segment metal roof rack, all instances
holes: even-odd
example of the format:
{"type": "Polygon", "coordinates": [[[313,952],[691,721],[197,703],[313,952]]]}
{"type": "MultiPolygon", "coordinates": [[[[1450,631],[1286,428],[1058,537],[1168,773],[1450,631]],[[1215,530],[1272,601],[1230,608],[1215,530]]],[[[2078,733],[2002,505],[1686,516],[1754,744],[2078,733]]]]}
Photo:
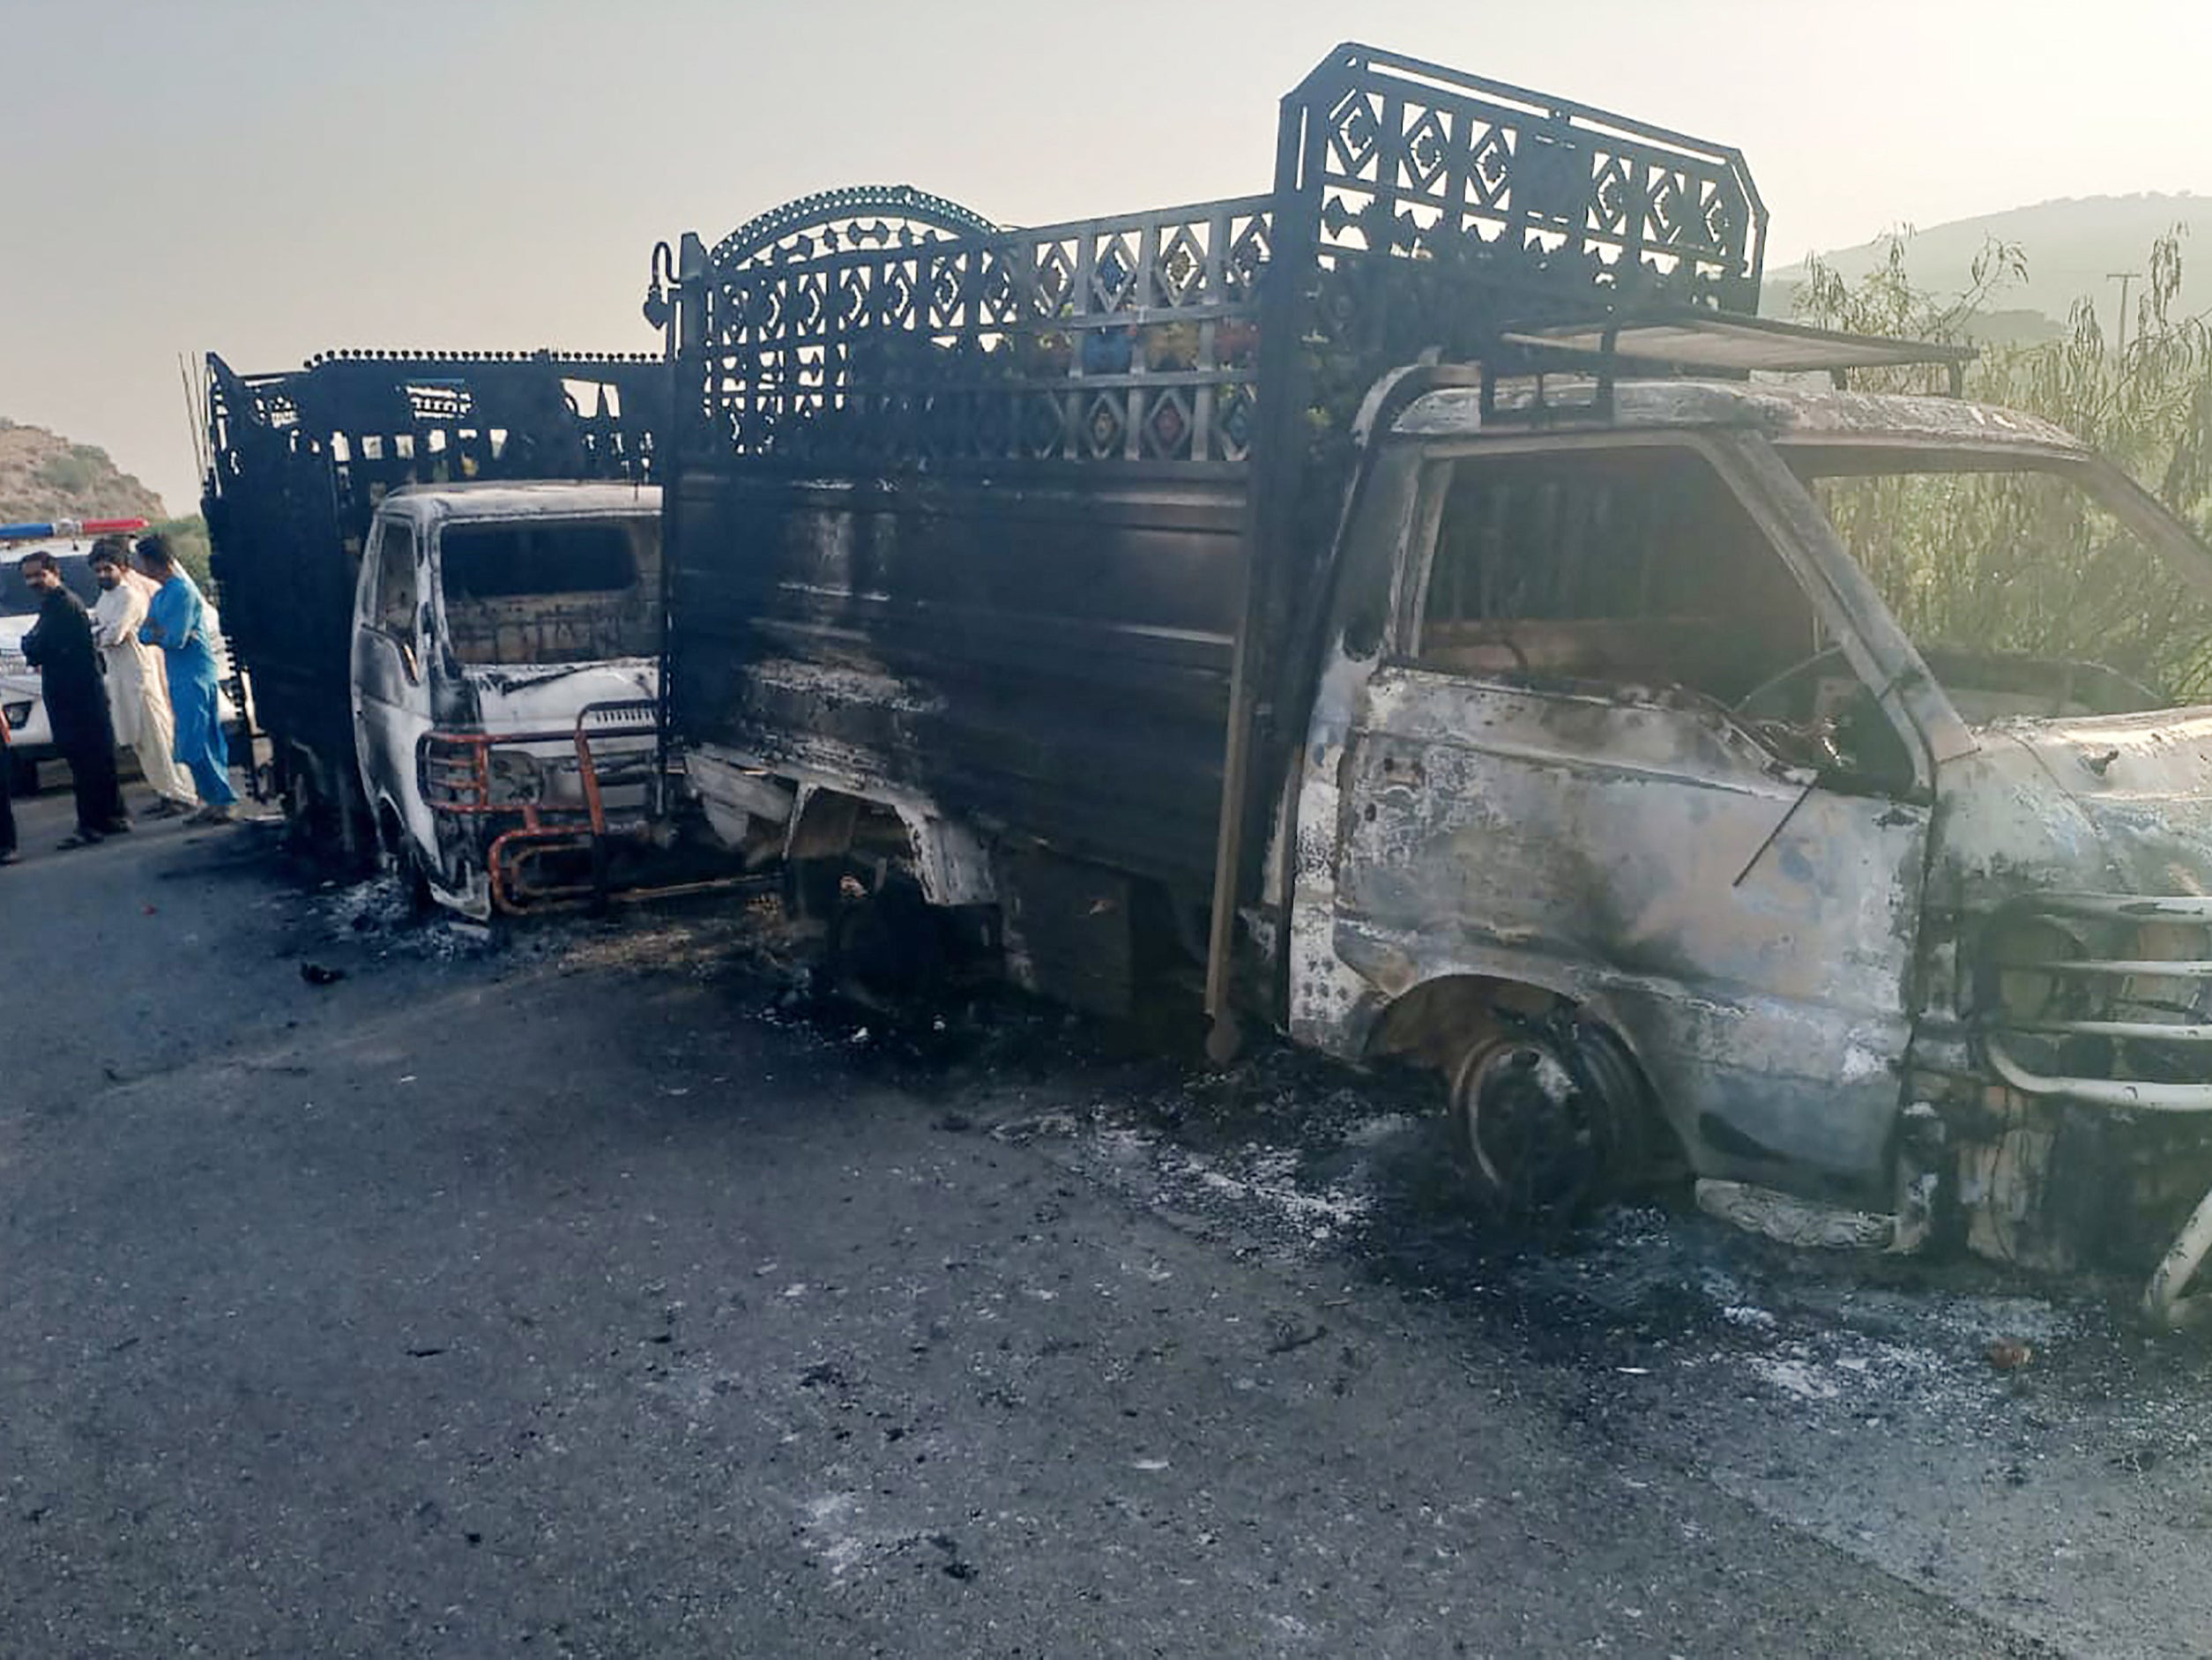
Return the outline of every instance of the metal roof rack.
{"type": "MultiPolygon", "coordinates": [[[[1752,373],[1826,373],[1839,390],[1846,388],[1852,369],[1930,365],[1945,368],[1952,397],[1962,395],[1964,366],[1979,354],[1972,346],[1869,336],[1717,310],[1682,308],[1612,316],[1584,322],[1503,330],[1498,338],[1517,361],[1497,366],[1497,372],[1543,376],[1548,368],[1595,376],[1598,406],[1609,406],[1613,384],[1624,364],[1635,365],[1637,372],[1747,376],[1752,373]]],[[[1485,413],[1492,410],[1495,373],[1485,374],[1485,413]]]]}

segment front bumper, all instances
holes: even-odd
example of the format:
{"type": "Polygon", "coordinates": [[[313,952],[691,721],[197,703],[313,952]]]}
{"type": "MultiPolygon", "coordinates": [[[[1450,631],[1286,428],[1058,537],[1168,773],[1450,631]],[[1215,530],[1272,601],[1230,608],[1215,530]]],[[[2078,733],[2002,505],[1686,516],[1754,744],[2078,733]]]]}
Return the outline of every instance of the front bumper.
{"type": "Polygon", "coordinates": [[[2134,896],[2080,893],[2021,896],[1999,910],[1986,926],[1976,998],[1981,1045],[1992,1073],[2021,1093],[2126,1110],[2170,1113],[2212,1113],[2212,896],[2134,896]]]}
{"type": "MultiPolygon", "coordinates": [[[[1977,1041],[1990,1072],[2017,1094],[2062,1107],[2088,1109],[2122,1127],[2143,1115],[2164,1128],[2153,1136],[2139,1123],[2128,1137],[2155,1150],[2164,1144],[2168,1178],[2198,1171],[2212,1142],[2212,1117],[2193,1126],[2187,1115],[2212,1114],[2212,896],[2052,893],[2020,896],[1992,913],[1984,929],[1973,994],[1977,1041]]],[[[2212,1297],[2185,1294],[2212,1247],[2212,1190],[2192,1210],[2148,1283],[2142,1299],[2146,1315],[2160,1325],[2175,1326],[2212,1317],[2212,1297]]]]}

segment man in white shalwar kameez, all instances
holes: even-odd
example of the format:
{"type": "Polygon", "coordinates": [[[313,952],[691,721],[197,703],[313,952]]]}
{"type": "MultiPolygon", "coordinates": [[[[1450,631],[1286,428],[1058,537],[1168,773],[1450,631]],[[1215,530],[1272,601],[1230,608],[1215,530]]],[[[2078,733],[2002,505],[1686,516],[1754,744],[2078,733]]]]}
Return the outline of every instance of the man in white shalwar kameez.
{"type": "Polygon", "coordinates": [[[175,758],[173,718],[160,649],[141,643],[138,630],[146,619],[153,583],[130,569],[126,549],[104,540],[95,544],[90,563],[101,591],[92,610],[93,631],[106,665],[106,686],[117,743],[135,751],[145,779],[160,799],[151,815],[166,816],[196,808],[199,801],[191,778],[175,758]]]}

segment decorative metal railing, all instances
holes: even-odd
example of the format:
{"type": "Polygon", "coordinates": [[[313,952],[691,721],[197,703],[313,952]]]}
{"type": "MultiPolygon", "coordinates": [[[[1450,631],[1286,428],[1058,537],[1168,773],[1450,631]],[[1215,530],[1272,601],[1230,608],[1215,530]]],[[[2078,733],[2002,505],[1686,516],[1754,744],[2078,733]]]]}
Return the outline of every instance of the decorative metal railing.
{"type": "MultiPolygon", "coordinates": [[[[1656,299],[1745,309],[1755,306],[1766,214],[1738,152],[1408,58],[1347,46],[1330,55],[1284,102],[1276,187],[1271,194],[1016,231],[909,187],[857,189],[801,199],[750,222],[711,249],[687,242],[683,288],[696,313],[681,329],[683,397],[696,398],[698,453],[835,470],[1113,462],[1237,469],[1254,453],[1262,388],[1291,378],[1272,352],[1263,373],[1261,330],[1293,342],[1324,418],[1391,361],[1433,345],[1457,356],[1482,354],[1501,328],[1656,299]]],[[[658,273],[674,260],[660,250],[648,315],[664,318],[658,273]]]]}
{"type": "Polygon", "coordinates": [[[1553,278],[1553,287],[1625,297],[1665,283],[1675,296],[1746,310],[1756,303],[1766,214],[1739,152],[1582,106],[1398,56],[1352,45],[1332,53],[1285,102],[1298,121],[1286,124],[1277,190],[1312,203],[1322,259],[1367,254],[1441,258],[1456,246],[1500,250],[1553,278]]]}
{"type": "Polygon", "coordinates": [[[300,369],[268,375],[240,376],[211,354],[208,361],[208,424],[213,466],[211,485],[219,495],[234,483],[252,445],[280,437],[287,448],[324,457],[337,469],[333,481],[347,511],[365,518],[376,491],[410,481],[498,476],[649,480],[657,433],[666,424],[667,369],[659,360],[644,354],[346,351],[317,355],[300,369]]]}
{"type": "Polygon", "coordinates": [[[841,191],[809,217],[787,210],[758,238],[726,240],[713,255],[704,402],[712,437],[749,456],[883,465],[1009,461],[1241,462],[1249,445],[1256,362],[1257,279],[1270,253],[1264,197],[1016,232],[967,230],[910,191],[841,191]]]}

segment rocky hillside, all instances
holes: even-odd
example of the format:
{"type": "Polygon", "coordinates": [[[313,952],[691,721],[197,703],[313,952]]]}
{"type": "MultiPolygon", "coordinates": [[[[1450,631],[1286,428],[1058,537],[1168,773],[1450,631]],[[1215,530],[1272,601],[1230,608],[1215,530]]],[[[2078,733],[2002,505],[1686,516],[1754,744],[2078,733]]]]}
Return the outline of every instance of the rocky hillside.
{"type": "Polygon", "coordinates": [[[0,522],[69,518],[143,517],[158,522],[168,517],[160,498],[133,476],[120,472],[106,451],[93,445],[77,443],[40,427],[17,424],[0,416],[0,522]]]}

